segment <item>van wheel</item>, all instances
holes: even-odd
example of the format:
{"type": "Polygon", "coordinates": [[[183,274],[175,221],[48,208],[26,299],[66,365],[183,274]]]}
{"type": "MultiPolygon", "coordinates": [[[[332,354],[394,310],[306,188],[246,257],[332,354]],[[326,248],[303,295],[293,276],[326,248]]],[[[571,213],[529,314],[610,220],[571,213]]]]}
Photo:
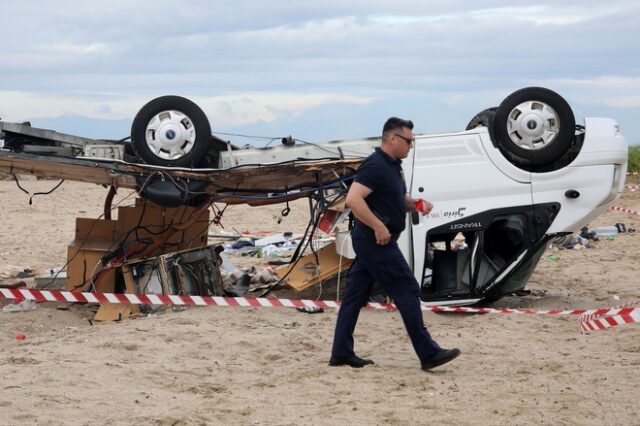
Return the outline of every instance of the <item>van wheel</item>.
{"type": "Polygon", "coordinates": [[[131,140],[136,153],[148,164],[173,167],[197,167],[202,164],[210,147],[211,131],[209,122],[203,111],[193,102],[185,98],[177,96],[164,96],[152,100],[142,107],[133,121],[131,131],[131,140]]]}
{"type": "Polygon", "coordinates": [[[575,118],[569,105],[560,95],[546,88],[534,87],[527,87],[514,92],[505,99],[497,109],[493,120],[492,137],[497,145],[513,165],[535,172],[538,167],[548,165],[560,159],[569,149],[575,141],[575,118]]]}

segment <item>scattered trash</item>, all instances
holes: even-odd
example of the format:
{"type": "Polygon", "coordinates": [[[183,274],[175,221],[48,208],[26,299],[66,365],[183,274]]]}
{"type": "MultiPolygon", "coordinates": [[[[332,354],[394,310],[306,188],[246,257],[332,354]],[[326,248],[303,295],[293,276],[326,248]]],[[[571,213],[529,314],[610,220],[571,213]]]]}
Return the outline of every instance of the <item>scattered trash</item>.
{"type": "Polygon", "coordinates": [[[633,233],[637,231],[634,228],[630,227],[623,223],[617,223],[614,225],[597,227],[590,230],[586,227],[582,228],[580,235],[581,237],[597,241],[599,237],[603,237],[611,240],[618,234],[629,233],[633,233]]]}
{"type": "Polygon", "coordinates": [[[288,250],[292,250],[298,247],[299,241],[295,239],[292,232],[288,231],[281,234],[274,235],[270,235],[260,238],[250,235],[243,235],[234,242],[230,243],[224,245],[224,249],[227,254],[238,253],[244,256],[254,256],[258,258],[272,258],[285,257],[291,254],[288,250]]]}
{"type": "Polygon", "coordinates": [[[602,227],[598,227],[593,229],[593,233],[594,231],[598,237],[610,237],[614,236],[618,234],[618,227],[614,226],[604,226],[602,227]]]}
{"type": "Polygon", "coordinates": [[[512,294],[513,296],[518,297],[543,297],[547,294],[547,290],[537,290],[521,289],[523,290],[519,290],[512,294]]]}
{"type": "Polygon", "coordinates": [[[287,241],[292,237],[290,236],[288,237],[283,234],[281,235],[272,235],[259,239],[255,241],[255,246],[258,247],[264,247],[277,244],[286,242],[287,241]]]}
{"type": "Polygon", "coordinates": [[[251,246],[249,247],[254,247],[255,245],[254,240],[249,237],[242,237],[237,240],[231,245],[231,248],[236,249],[236,250],[241,248],[251,246]]]}
{"type": "Polygon", "coordinates": [[[349,259],[355,259],[356,256],[355,251],[353,248],[351,237],[351,230],[342,231],[336,228],[336,247],[337,251],[340,256],[345,257],[349,259]]]}
{"type": "Polygon", "coordinates": [[[36,275],[34,278],[32,287],[38,289],[57,290],[65,288],[66,283],[67,279],[67,274],[65,270],[61,270],[61,268],[49,268],[46,273],[36,275]]]}
{"type": "Polygon", "coordinates": [[[588,248],[592,248],[594,246],[585,238],[580,236],[576,236],[575,239],[577,243],[584,246],[588,248]]]}
{"type": "Polygon", "coordinates": [[[258,283],[263,284],[273,282],[279,279],[272,268],[264,268],[255,272],[252,277],[251,282],[254,283],[258,283]]]}
{"type": "Polygon", "coordinates": [[[584,238],[588,240],[598,241],[599,240],[597,235],[594,231],[590,231],[587,227],[583,227],[580,232],[580,237],[584,238]]]}
{"type": "Polygon", "coordinates": [[[371,295],[370,300],[370,302],[377,303],[386,303],[388,302],[387,297],[383,294],[378,293],[380,294],[375,294],[371,295]]]}
{"type": "Polygon", "coordinates": [[[299,259],[298,263],[286,265],[276,268],[275,273],[281,278],[285,279],[287,284],[296,290],[301,291],[335,275],[340,271],[344,271],[350,267],[353,261],[350,259],[340,257],[337,253],[335,242],[331,242],[315,253],[311,253],[299,259]]]}
{"type": "Polygon", "coordinates": [[[4,312],[16,312],[32,310],[37,308],[37,302],[33,300],[24,299],[16,303],[7,305],[1,310],[4,312]]]}
{"type": "Polygon", "coordinates": [[[633,233],[637,231],[635,229],[631,227],[627,227],[624,223],[616,223],[615,225],[618,230],[618,233],[633,233]]]}
{"type": "Polygon", "coordinates": [[[225,254],[226,253],[220,253],[220,258],[221,256],[222,262],[221,267],[225,270],[231,273],[232,272],[237,271],[238,269],[225,254]]]}
{"type": "Polygon", "coordinates": [[[251,281],[251,275],[244,273],[246,274],[241,275],[237,282],[236,282],[234,287],[224,287],[224,291],[228,296],[237,297],[243,296],[249,289],[251,281]]]}
{"type": "Polygon", "coordinates": [[[283,257],[284,255],[284,251],[282,248],[278,247],[275,245],[271,244],[263,247],[258,251],[257,256],[258,258],[275,257],[283,257]]]}
{"type": "Polygon", "coordinates": [[[550,248],[561,249],[572,249],[579,250],[583,248],[594,248],[587,238],[580,236],[566,235],[553,239],[550,244],[550,248]]]}
{"type": "Polygon", "coordinates": [[[341,224],[349,215],[350,209],[346,208],[342,211],[336,210],[327,210],[322,216],[318,224],[318,229],[322,231],[327,234],[333,233],[337,225],[341,224]]]}
{"type": "Polygon", "coordinates": [[[268,267],[259,269],[254,266],[244,268],[232,270],[232,273],[222,268],[221,272],[223,279],[223,285],[225,294],[236,297],[242,296],[249,291],[255,291],[259,289],[265,284],[273,283],[280,280],[273,270],[268,267]]]}
{"type": "Polygon", "coordinates": [[[16,274],[16,278],[25,278],[33,276],[33,270],[30,268],[25,268],[24,270],[19,272],[16,274]]]}
{"type": "Polygon", "coordinates": [[[323,308],[322,308],[315,306],[303,306],[305,307],[301,307],[295,308],[299,311],[304,313],[313,314],[318,313],[322,313],[324,312],[323,308]]]}
{"type": "Polygon", "coordinates": [[[209,237],[217,238],[234,239],[241,237],[241,233],[228,231],[223,230],[216,231],[218,232],[208,234],[209,237]]]}
{"type": "Polygon", "coordinates": [[[560,258],[560,256],[556,255],[549,255],[551,256],[547,256],[547,260],[552,261],[558,261],[560,258]]]}
{"type": "Polygon", "coordinates": [[[26,335],[22,334],[18,334],[17,336],[16,334],[16,339],[19,340],[24,340],[26,339],[26,335]]]}

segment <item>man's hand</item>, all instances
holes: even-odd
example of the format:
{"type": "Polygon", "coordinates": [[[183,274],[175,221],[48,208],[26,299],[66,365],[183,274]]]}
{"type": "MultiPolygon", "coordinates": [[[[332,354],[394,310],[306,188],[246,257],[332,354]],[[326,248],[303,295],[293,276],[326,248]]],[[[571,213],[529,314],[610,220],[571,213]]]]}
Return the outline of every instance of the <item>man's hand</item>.
{"type": "Polygon", "coordinates": [[[416,210],[422,213],[423,217],[424,216],[430,213],[433,208],[433,205],[428,201],[423,199],[419,199],[417,200],[416,201],[416,210]]]}
{"type": "Polygon", "coordinates": [[[374,231],[376,239],[377,245],[387,245],[392,237],[389,231],[382,221],[371,211],[365,201],[365,199],[372,191],[371,189],[355,181],[351,186],[347,196],[346,203],[357,219],[366,225],[374,231]]]}
{"type": "Polygon", "coordinates": [[[421,198],[417,199],[412,198],[407,195],[405,198],[405,202],[406,206],[408,212],[417,212],[415,211],[421,212],[423,216],[429,214],[433,208],[433,204],[428,201],[421,198]]]}
{"type": "Polygon", "coordinates": [[[382,225],[383,226],[376,227],[374,230],[376,239],[376,243],[379,245],[387,245],[391,239],[391,235],[389,231],[386,226],[382,225]]]}

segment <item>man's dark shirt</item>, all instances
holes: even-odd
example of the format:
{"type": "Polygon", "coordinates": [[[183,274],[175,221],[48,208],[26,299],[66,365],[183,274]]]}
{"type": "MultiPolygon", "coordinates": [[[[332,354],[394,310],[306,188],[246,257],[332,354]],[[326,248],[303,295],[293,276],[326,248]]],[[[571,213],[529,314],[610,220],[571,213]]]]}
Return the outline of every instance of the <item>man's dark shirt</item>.
{"type": "MultiPolygon", "coordinates": [[[[406,187],[401,167],[401,160],[395,160],[377,146],[374,153],[370,155],[360,167],[354,180],[372,190],[365,200],[368,206],[372,211],[387,227],[392,234],[398,234],[404,230],[406,222],[406,208],[405,201],[406,187]]],[[[371,232],[370,228],[363,224],[358,224],[353,232],[364,231],[356,229],[360,226],[365,227],[371,232]]]]}

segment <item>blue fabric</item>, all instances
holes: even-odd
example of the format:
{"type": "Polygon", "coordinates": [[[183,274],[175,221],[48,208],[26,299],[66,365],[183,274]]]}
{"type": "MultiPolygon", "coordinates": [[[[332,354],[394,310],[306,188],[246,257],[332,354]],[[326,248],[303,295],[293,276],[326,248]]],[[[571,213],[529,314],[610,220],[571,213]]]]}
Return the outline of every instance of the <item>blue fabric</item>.
{"type": "Polygon", "coordinates": [[[255,246],[254,242],[251,240],[244,239],[240,239],[236,241],[230,246],[234,249],[238,249],[249,246],[255,246]]]}
{"type": "Polygon", "coordinates": [[[395,240],[384,246],[377,245],[373,236],[352,236],[352,241],[356,255],[356,259],[349,272],[346,287],[337,319],[332,351],[332,357],[346,358],[355,355],[353,334],[359,315],[360,310],[368,301],[373,284],[377,281],[391,298],[396,305],[400,313],[414,349],[420,361],[426,360],[442,348],[432,339],[424,324],[420,303],[420,288],[395,240]]]}
{"type": "Polygon", "coordinates": [[[405,229],[406,217],[406,210],[405,199],[406,189],[400,160],[395,160],[385,153],[378,147],[365,161],[358,170],[354,181],[366,186],[373,191],[365,200],[369,207],[387,227],[391,233],[400,233],[405,229]]]}

